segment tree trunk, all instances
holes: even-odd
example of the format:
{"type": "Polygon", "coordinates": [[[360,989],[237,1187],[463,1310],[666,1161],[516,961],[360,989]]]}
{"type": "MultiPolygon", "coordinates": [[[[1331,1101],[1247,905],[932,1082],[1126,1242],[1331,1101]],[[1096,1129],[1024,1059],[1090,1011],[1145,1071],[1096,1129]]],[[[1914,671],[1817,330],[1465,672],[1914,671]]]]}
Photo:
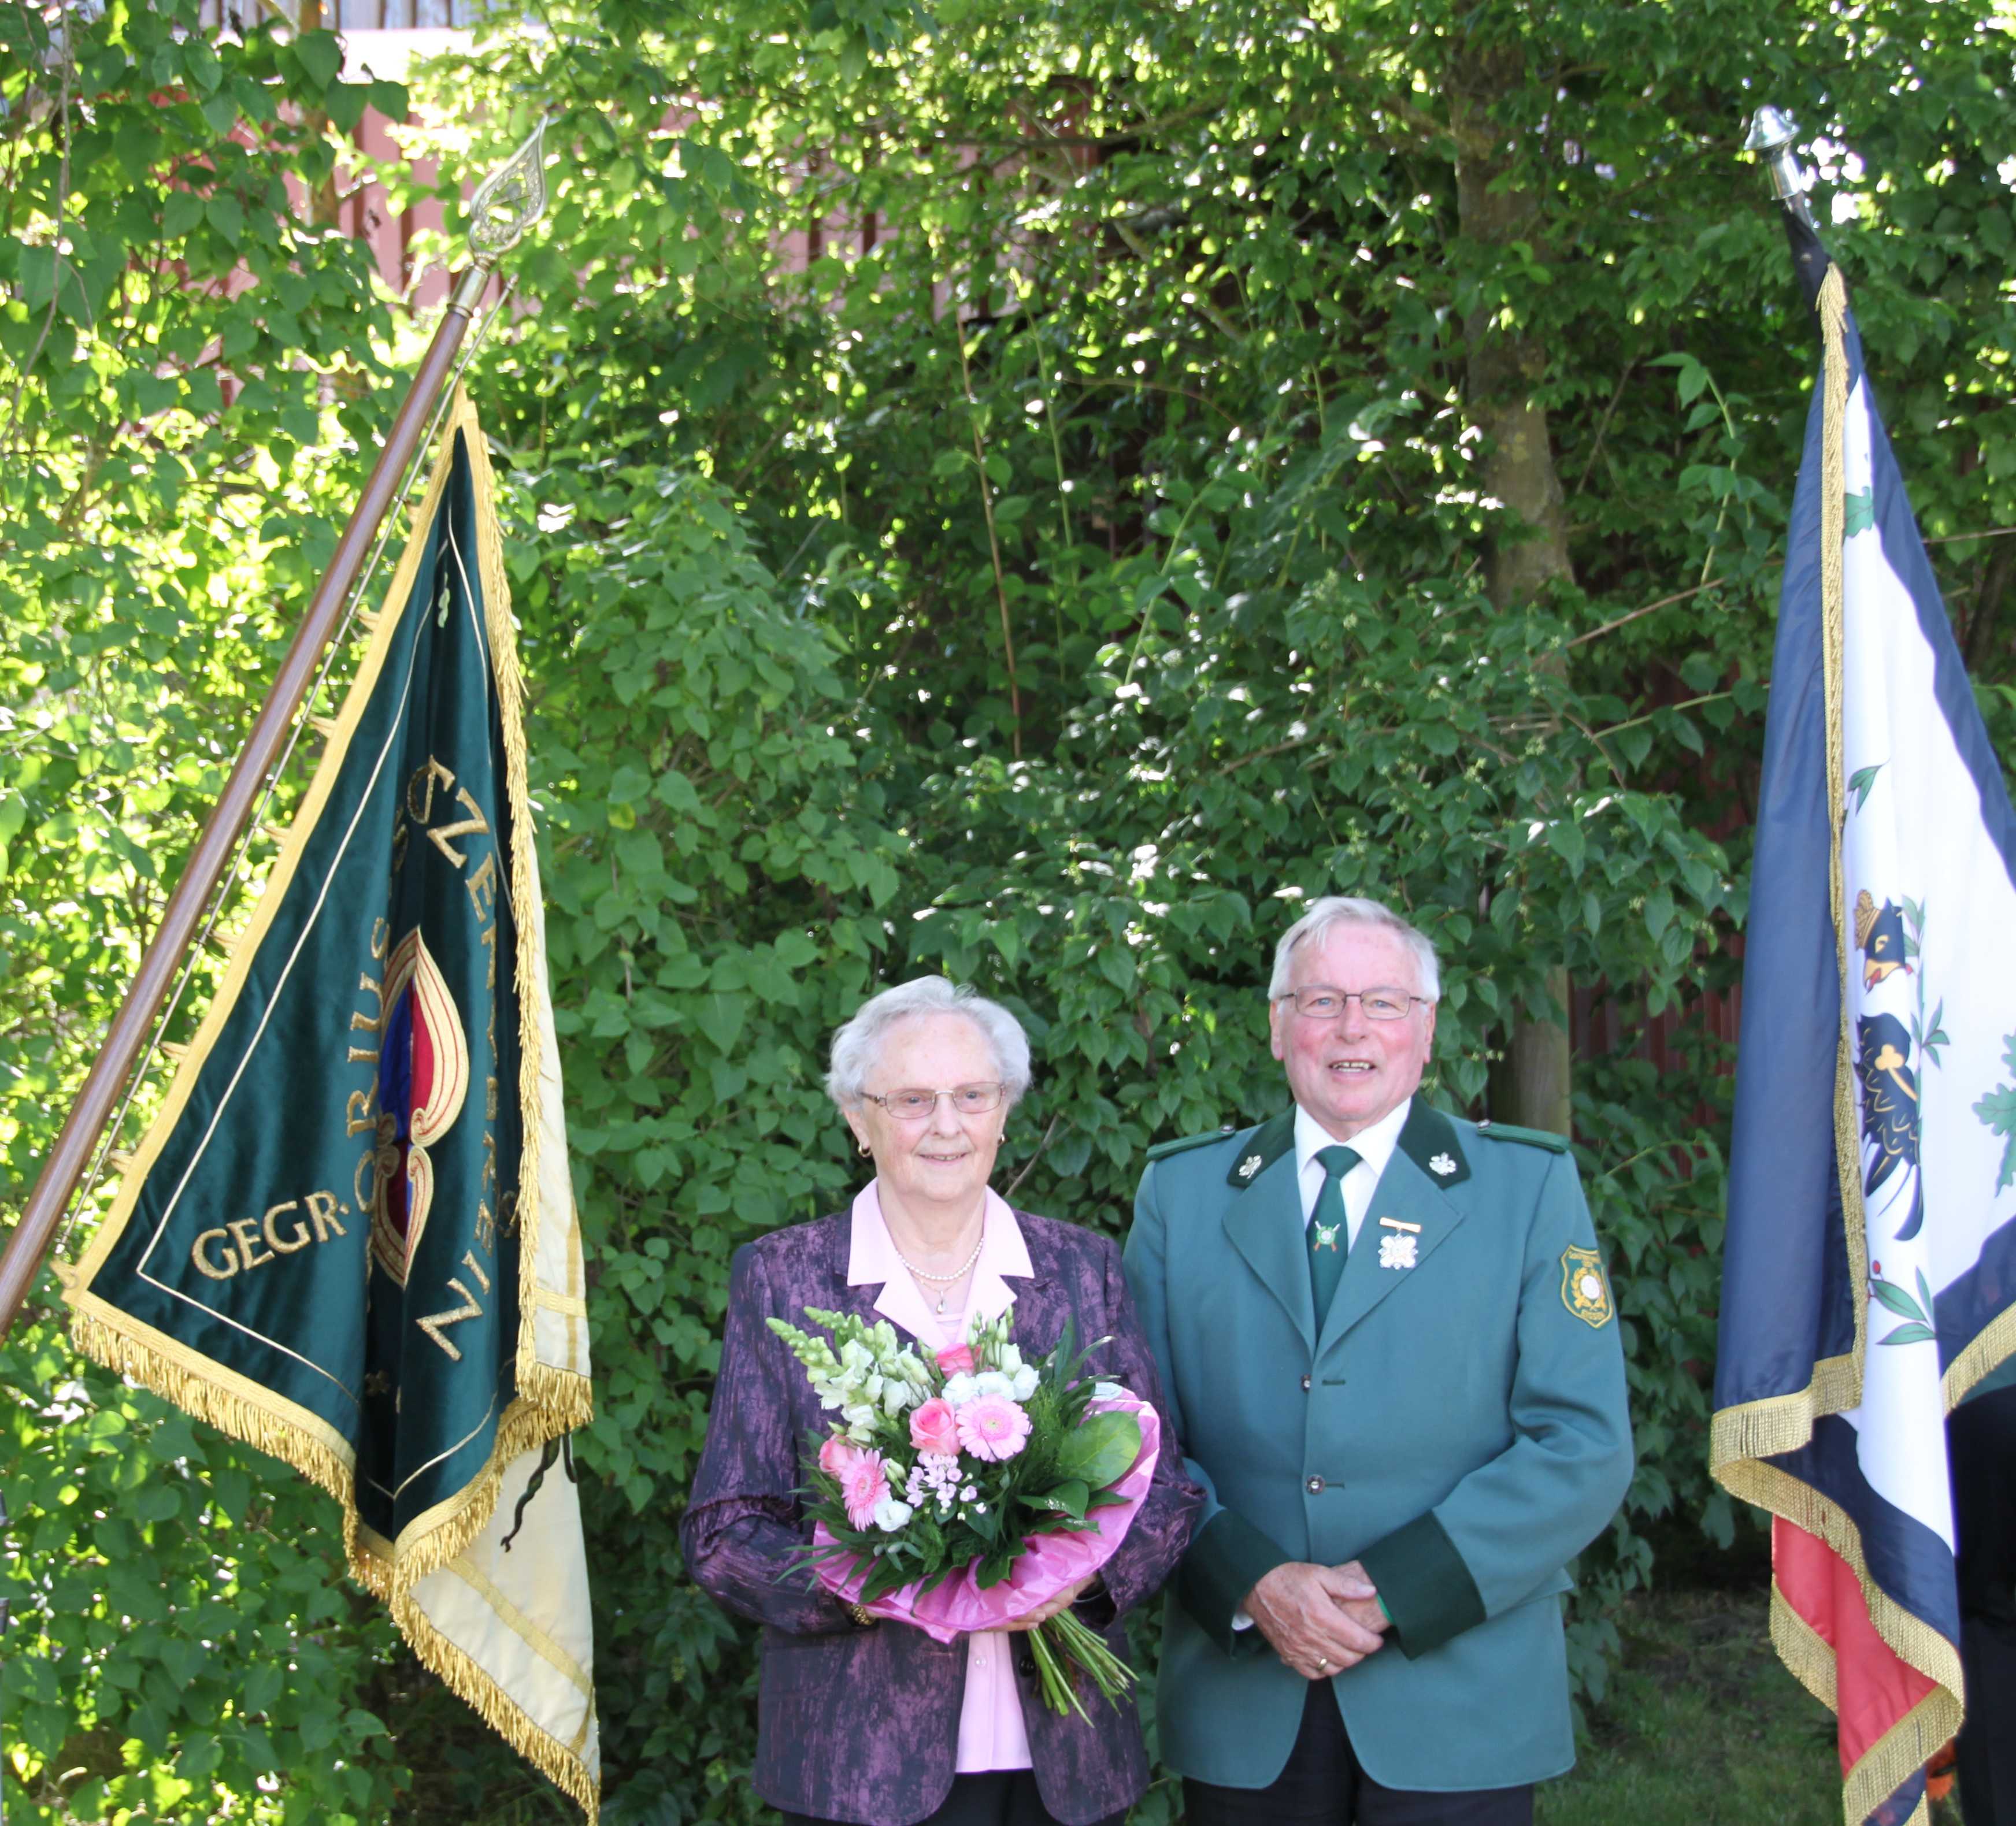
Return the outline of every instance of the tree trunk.
{"type": "MultiPolygon", "coordinates": [[[[310,221],[318,228],[332,228],[339,225],[340,207],[336,173],[333,167],[313,189],[308,197],[310,221]]],[[[322,0],[301,0],[295,24],[301,34],[322,30],[324,23],[322,0]]],[[[319,110],[305,110],[303,123],[311,135],[319,137],[328,131],[331,123],[326,112],[319,110]]]]}
{"type": "MultiPolygon", "coordinates": [[[[1564,496],[1553,458],[1546,410],[1535,395],[1546,370],[1546,350],[1532,334],[1499,324],[1496,306],[1480,304],[1465,318],[1467,418],[1481,435],[1478,478],[1483,493],[1498,500],[1526,529],[1527,537],[1491,539],[1486,554],[1487,589],[1494,606],[1503,611],[1528,603],[1556,581],[1572,582],[1564,496]]],[[[1524,49],[1515,42],[1486,43],[1474,37],[1458,47],[1451,62],[1449,92],[1460,228],[1466,239],[1493,248],[1541,240],[1540,199],[1506,180],[1515,162],[1508,135],[1494,115],[1498,103],[1524,85],[1524,49]]],[[[1489,1098],[1493,1119],[1564,1134],[1572,1128],[1568,972],[1558,968],[1548,972],[1548,987],[1560,1009],[1560,1019],[1515,1015],[1505,1037],[1504,1056],[1492,1069],[1489,1098]]]]}

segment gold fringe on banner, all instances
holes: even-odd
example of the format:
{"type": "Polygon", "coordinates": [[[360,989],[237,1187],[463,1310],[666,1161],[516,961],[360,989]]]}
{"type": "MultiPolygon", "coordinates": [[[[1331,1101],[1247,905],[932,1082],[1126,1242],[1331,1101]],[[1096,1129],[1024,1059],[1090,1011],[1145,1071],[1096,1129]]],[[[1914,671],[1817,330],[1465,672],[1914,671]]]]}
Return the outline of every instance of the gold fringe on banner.
{"type": "MultiPolygon", "coordinates": [[[[393,1601],[393,1616],[421,1661],[517,1752],[584,1809],[591,1823],[599,1817],[599,1793],[584,1763],[588,1724],[572,1743],[564,1744],[530,1720],[452,1641],[440,1634],[419,1607],[403,1600],[393,1601]]],[[[592,1705],[586,1719],[594,1717],[592,1705]]]]}

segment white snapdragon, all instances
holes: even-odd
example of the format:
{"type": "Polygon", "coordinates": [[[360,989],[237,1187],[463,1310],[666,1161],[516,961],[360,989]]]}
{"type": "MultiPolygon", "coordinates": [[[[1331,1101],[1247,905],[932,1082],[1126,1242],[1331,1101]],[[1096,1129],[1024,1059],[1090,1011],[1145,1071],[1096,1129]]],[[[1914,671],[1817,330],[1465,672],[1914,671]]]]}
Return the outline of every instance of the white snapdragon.
{"type": "Polygon", "coordinates": [[[882,1532],[893,1533],[898,1531],[908,1523],[913,1514],[913,1506],[893,1496],[887,1496],[876,1504],[873,1514],[873,1525],[882,1532]]]}
{"type": "Polygon", "coordinates": [[[916,1400],[915,1393],[906,1382],[899,1378],[892,1377],[884,1381],[880,1403],[884,1414],[891,1418],[899,1415],[916,1400]]]}

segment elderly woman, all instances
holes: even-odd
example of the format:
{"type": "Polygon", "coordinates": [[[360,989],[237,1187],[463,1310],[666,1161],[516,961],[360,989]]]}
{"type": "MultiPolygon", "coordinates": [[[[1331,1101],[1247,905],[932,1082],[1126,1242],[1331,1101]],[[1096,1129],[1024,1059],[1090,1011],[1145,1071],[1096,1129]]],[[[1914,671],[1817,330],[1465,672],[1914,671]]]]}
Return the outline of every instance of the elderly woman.
{"type": "MultiPolygon", "coordinates": [[[[1085,1367],[1161,1406],[1157,1375],[1130,1303],[1117,1248],[1104,1237],[1012,1208],[989,1185],[1008,1113],[1031,1081],[1028,1042],[1007,1010],[941,979],[922,979],[877,994],[833,1037],[828,1089],[876,1173],[847,1211],[765,1236],[736,1252],[715,1403],[681,1540],[693,1578],[722,1605],[764,1625],[755,1787],[789,1819],[904,1826],[925,1821],[970,1826],[1115,1825],[1147,1785],[1146,1757],[1132,1706],[1088,1705],[1089,1720],[1050,1713],[1040,1698],[1033,1659],[1013,1630],[976,1633],[947,1645],[902,1623],[875,1622],[825,1592],[793,1557],[812,1533],[797,1499],[807,1442],[826,1430],[816,1397],[768,1317],[803,1324],[806,1307],[882,1315],[933,1351],[963,1341],[970,1317],[996,1316],[1013,1303],[1016,1342],[1032,1357],[1053,1349],[1068,1318],[1079,1341],[1103,1340],[1085,1367]]],[[[1124,1652],[1119,1616],[1153,1593],[1182,1556],[1200,1497],[1172,1445],[1157,1463],[1153,1489],[1101,1576],[1023,1623],[1025,1629],[1068,1604],[1124,1652]]]]}

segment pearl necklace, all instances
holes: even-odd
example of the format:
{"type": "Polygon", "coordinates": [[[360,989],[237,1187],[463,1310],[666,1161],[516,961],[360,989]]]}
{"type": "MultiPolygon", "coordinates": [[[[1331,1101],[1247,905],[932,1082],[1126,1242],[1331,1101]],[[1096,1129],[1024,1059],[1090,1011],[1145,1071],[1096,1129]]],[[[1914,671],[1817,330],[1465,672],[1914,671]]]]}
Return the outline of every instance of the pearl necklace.
{"type": "Polygon", "coordinates": [[[926,1272],[910,1262],[895,1246],[892,1236],[890,1245],[898,1260],[916,1280],[944,1285],[946,1290],[938,1295],[934,1310],[938,1315],[945,1313],[951,1286],[961,1280],[976,1263],[985,1241],[984,1220],[981,1235],[966,1261],[949,1274],[938,1274],[926,1272]]]}

